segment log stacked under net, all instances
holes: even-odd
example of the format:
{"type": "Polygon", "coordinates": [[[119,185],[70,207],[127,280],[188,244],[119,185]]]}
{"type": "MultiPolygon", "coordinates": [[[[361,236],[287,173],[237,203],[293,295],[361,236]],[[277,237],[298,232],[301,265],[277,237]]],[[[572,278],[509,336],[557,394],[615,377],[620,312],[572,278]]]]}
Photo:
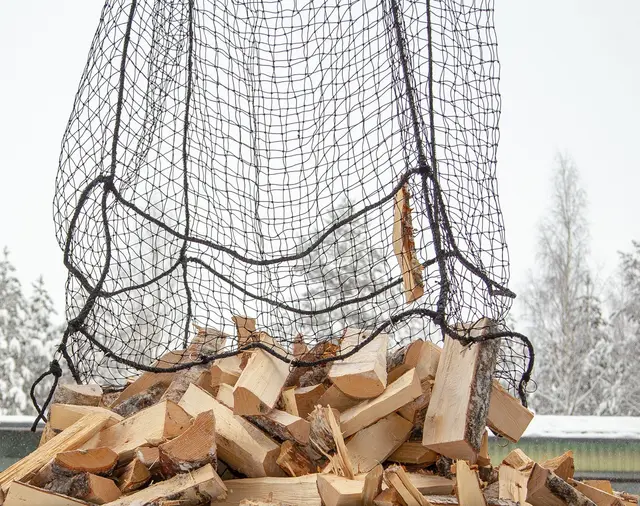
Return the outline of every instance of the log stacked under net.
{"type": "MultiPolygon", "coordinates": [[[[105,394],[98,385],[64,385],[58,388],[39,449],[0,474],[0,502],[7,506],[27,505],[60,506],[97,504],[140,506],[259,505],[394,506],[460,505],[464,506],[517,505],[543,506],[564,505],[628,506],[639,502],[636,496],[614,492],[607,481],[574,481],[572,452],[544,462],[534,462],[517,449],[498,464],[489,462],[487,429],[513,442],[518,440],[534,416],[494,379],[499,341],[483,341],[468,347],[446,337],[443,348],[419,339],[388,355],[388,337],[382,333],[350,357],[315,367],[291,368],[260,349],[177,372],[145,373],[131,380],[123,391],[105,394]]],[[[334,356],[341,347],[343,352],[369,336],[366,331],[347,328],[340,343],[322,343],[309,350],[302,338],[296,340],[294,354],[306,361],[334,356]]],[[[209,329],[202,329],[187,350],[170,352],[155,364],[167,367],[216,350],[226,335],[209,329]]],[[[237,317],[238,331],[244,342],[272,342],[269,336],[256,330],[255,320],[237,317]]],[[[492,329],[487,319],[466,328],[474,336],[492,329]]]]}

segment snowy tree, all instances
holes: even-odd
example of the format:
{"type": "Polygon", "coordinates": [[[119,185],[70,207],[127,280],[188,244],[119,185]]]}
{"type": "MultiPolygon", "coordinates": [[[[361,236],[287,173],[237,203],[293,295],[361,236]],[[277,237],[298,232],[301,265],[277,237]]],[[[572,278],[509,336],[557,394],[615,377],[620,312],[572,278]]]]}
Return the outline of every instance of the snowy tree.
{"type": "Polygon", "coordinates": [[[599,372],[606,367],[605,361],[611,344],[607,336],[607,325],[603,318],[599,290],[595,285],[588,263],[589,249],[589,237],[586,219],[587,202],[585,190],[581,187],[578,169],[569,157],[558,155],[553,181],[553,194],[552,207],[540,227],[537,255],[538,267],[530,276],[529,285],[523,295],[527,323],[531,326],[530,333],[536,352],[536,364],[533,377],[537,384],[537,390],[531,397],[531,406],[541,414],[585,415],[596,413],[607,391],[607,384],[599,372]]]}
{"type": "MultiPolygon", "coordinates": [[[[45,289],[43,280],[39,279],[33,286],[32,294],[28,299],[24,296],[21,285],[15,274],[15,269],[9,260],[9,252],[5,249],[0,264],[0,414],[8,415],[25,414],[36,414],[28,394],[32,383],[41,372],[46,370],[55,350],[60,335],[53,326],[52,319],[54,312],[52,301],[45,289]]],[[[37,391],[40,399],[45,397],[51,380],[40,385],[37,391]]]]}
{"type": "Polygon", "coordinates": [[[599,405],[596,414],[628,416],[640,416],[640,384],[634,379],[637,368],[637,358],[640,354],[640,243],[633,241],[633,252],[621,254],[620,265],[609,291],[607,300],[610,313],[609,322],[609,332],[610,338],[606,355],[606,366],[599,371],[608,386],[608,392],[599,405]]]}

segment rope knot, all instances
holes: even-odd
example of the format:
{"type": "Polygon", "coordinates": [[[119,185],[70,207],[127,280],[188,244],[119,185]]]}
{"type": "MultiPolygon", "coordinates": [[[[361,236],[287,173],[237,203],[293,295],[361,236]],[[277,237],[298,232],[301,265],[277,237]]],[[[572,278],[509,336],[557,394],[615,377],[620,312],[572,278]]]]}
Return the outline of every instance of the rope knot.
{"type": "Polygon", "coordinates": [[[59,378],[62,376],[63,372],[61,367],[59,363],[56,359],[54,359],[50,362],[49,371],[54,377],[59,378]]]}

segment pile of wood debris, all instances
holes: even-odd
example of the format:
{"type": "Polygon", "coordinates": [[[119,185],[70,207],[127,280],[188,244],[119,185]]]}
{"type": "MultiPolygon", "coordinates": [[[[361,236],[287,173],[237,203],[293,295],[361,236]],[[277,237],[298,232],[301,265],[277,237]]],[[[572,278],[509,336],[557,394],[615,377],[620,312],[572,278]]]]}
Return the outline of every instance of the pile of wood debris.
{"type": "MultiPolygon", "coordinates": [[[[418,340],[391,354],[387,353],[388,337],[382,333],[358,352],[344,359],[313,367],[291,368],[260,348],[178,372],[142,373],[121,392],[104,394],[98,385],[62,385],[57,392],[39,448],[0,474],[3,506],[29,505],[54,506],[105,504],[116,506],[193,506],[210,504],[258,506],[309,505],[343,506],[442,505],[481,506],[527,504],[534,506],[573,505],[637,505],[638,497],[613,492],[608,482],[574,482],[572,453],[537,464],[517,449],[495,467],[489,460],[487,428],[512,442],[518,440],[534,416],[493,379],[499,343],[493,339],[466,347],[454,340],[445,339],[444,348],[418,340]]],[[[168,367],[215,350],[224,335],[203,328],[188,349],[167,354],[156,365],[168,367]]],[[[366,332],[348,328],[340,344],[323,343],[310,350],[298,339],[292,353],[306,362],[334,355],[341,346],[344,351],[366,336],[366,332]]],[[[235,317],[241,344],[253,339],[274,344],[267,334],[255,331],[255,320],[235,317]]],[[[470,331],[482,334],[491,324],[484,319],[470,331]]]]}

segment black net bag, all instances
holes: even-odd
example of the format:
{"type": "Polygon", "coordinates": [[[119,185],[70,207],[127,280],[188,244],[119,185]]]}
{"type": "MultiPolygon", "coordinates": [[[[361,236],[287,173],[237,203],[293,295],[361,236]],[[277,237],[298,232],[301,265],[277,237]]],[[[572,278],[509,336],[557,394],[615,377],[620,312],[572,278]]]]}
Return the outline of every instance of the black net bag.
{"type": "Polygon", "coordinates": [[[152,0],[109,0],[104,7],[63,140],[54,204],[56,232],[68,272],[66,314],[68,325],[59,349],[76,380],[118,386],[138,370],[155,371],[157,358],[189,344],[199,328],[216,330],[228,336],[214,349],[203,350],[182,368],[258,346],[295,366],[336,359],[353,352],[382,332],[388,334],[390,353],[414,339],[441,341],[446,334],[469,343],[474,340],[458,326],[488,317],[496,324],[482,339],[502,338],[496,375],[523,398],[533,359],[529,340],[507,328],[505,321],[514,294],[508,289],[509,261],[497,192],[496,155],[500,101],[492,0],[274,1],[152,0]],[[294,341],[309,345],[338,340],[348,327],[366,330],[358,346],[339,350],[337,356],[301,361],[292,354],[294,341]],[[239,340],[233,316],[255,317],[256,329],[269,339],[239,340]]]}

